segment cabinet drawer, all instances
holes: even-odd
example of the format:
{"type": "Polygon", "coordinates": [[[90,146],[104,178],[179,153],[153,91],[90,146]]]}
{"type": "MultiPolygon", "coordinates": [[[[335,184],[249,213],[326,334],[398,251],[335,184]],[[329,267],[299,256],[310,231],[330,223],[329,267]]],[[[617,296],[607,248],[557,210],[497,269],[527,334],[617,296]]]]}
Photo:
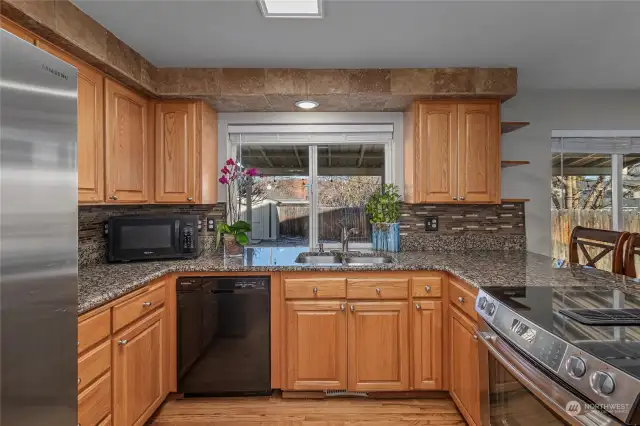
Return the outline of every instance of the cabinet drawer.
{"type": "Polygon", "coordinates": [[[78,360],[78,391],[80,392],[84,389],[97,378],[107,371],[109,370],[111,362],[111,341],[108,340],[95,348],[82,355],[78,360]]]}
{"type": "Polygon", "coordinates": [[[474,308],[477,291],[475,292],[464,283],[458,282],[451,280],[450,291],[450,302],[471,318],[472,320],[477,322],[477,315],[474,308]]]}
{"type": "Polygon", "coordinates": [[[78,396],[78,426],[96,426],[110,414],[111,400],[111,375],[107,373],[90,386],[78,396]]]}
{"type": "Polygon", "coordinates": [[[165,285],[163,284],[152,288],[148,291],[137,296],[113,308],[113,326],[114,332],[133,322],[151,312],[158,307],[163,305],[165,300],[165,285]]]}
{"type": "Polygon", "coordinates": [[[347,283],[347,298],[352,299],[406,299],[408,296],[408,279],[349,279],[347,283]]]}
{"type": "Polygon", "coordinates": [[[88,319],[83,321],[78,324],[78,338],[77,349],[79,354],[110,336],[110,329],[111,321],[110,310],[106,310],[88,319]]]}
{"type": "Polygon", "coordinates": [[[307,299],[346,298],[346,279],[342,278],[329,278],[320,280],[308,279],[285,279],[285,297],[289,299],[307,299]]]}
{"type": "Polygon", "coordinates": [[[412,293],[413,297],[426,298],[432,298],[442,297],[443,276],[434,276],[432,277],[416,277],[412,278],[412,293]]]}

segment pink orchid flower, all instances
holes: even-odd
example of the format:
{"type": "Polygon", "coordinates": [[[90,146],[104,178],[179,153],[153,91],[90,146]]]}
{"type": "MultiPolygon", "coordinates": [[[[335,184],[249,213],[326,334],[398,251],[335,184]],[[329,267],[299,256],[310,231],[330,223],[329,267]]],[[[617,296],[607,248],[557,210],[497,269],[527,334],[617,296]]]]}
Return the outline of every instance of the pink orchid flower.
{"type": "Polygon", "coordinates": [[[219,178],[219,182],[222,184],[229,184],[229,181],[226,176],[223,176],[219,178]]]}
{"type": "Polygon", "coordinates": [[[227,167],[226,164],[221,170],[221,171],[223,174],[227,174],[231,172],[230,171],[227,167]]]}
{"type": "Polygon", "coordinates": [[[234,160],[232,158],[228,158],[230,159],[226,160],[226,165],[234,165],[236,164],[234,160]]]}

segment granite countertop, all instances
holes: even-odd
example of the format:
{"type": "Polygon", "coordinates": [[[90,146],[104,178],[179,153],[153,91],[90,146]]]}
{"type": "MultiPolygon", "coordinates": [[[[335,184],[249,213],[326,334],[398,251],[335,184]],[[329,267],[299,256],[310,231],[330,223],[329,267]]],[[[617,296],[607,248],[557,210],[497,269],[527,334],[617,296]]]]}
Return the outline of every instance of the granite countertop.
{"type": "Polygon", "coordinates": [[[590,268],[573,265],[569,267],[559,267],[561,263],[549,257],[526,252],[492,251],[457,252],[402,252],[393,254],[393,263],[384,264],[328,266],[324,265],[298,264],[294,262],[296,256],[307,248],[262,248],[248,249],[244,258],[226,258],[216,253],[206,253],[195,259],[96,265],[79,269],[78,284],[78,313],[83,313],[104,304],[145,285],[151,281],[171,272],[221,272],[244,271],[258,272],[287,271],[426,271],[433,270],[450,272],[475,287],[492,286],[604,286],[640,294],[640,280],[633,279],[590,268]]]}

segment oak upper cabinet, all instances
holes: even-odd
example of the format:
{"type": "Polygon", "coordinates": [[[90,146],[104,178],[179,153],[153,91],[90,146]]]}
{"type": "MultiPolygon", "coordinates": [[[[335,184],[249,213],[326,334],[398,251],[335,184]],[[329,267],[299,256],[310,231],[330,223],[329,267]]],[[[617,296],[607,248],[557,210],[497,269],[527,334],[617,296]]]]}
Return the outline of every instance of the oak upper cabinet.
{"type": "Polygon", "coordinates": [[[443,317],[442,301],[421,300],[414,300],[413,328],[413,389],[418,390],[439,390],[443,388],[443,317]]]}
{"type": "Polygon", "coordinates": [[[163,101],[155,105],[155,201],[159,203],[217,203],[217,120],[216,113],[202,101],[167,102],[163,101]]]}
{"type": "Polygon", "coordinates": [[[449,332],[451,361],[450,378],[450,394],[468,423],[472,426],[480,426],[480,388],[479,369],[478,346],[476,325],[464,314],[452,305],[449,310],[449,332]]]}
{"type": "Polygon", "coordinates": [[[112,359],[113,389],[113,424],[120,426],[142,426],[153,412],[162,402],[168,393],[166,373],[166,335],[164,313],[164,308],[160,308],[155,312],[140,320],[113,337],[112,347],[113,353],[112,359]]]}
{"type": "Polygon", "coordinates": [[[28,31],[10,21],[3,17],[0,17],[0,28],[1,28],[30,43],[34,44],[36,40],[35,36],[28,31]]]}
{"type": "Polygon", "coordinates": [[[348,389],[354,391],[404,391],[409,390],[409,344],[408,301],[381,301],[379,302],[349,302],[348,327],[348,389]]]}
{"type": "Polygon", "coordinates": [[[500,144],[500,133],[499,104],[495,102],[479,102],[458,105],[458,198],[467,202],[482,203],[499,203],[501,165],[499,152],[500,144]]]}
{"type": "Polygon", "coordinates": [[[66,62],[76,67],[78,71],[77,78],[78,103],[77,108],[77,151],[78,183],[78,202],[83,203],[100,203],[104,201],[104,77],[99,71],[76,59],[44,41],[36,40],[36,46],[66,62]]]}
{"type": "Polygon", "coordinates": [[[347,389],[347,326],[346,301],[329,301],[316,300],[312,301],[286,301],[286,383],[284,387],[287,390],[304,390],[347,389]]]}
{"type": "Polygon", "coordinates": [[[106,140],[105,176],[106,202],[113,203],[145,203],[149,201],[149,161],[151,154],[148,138],[148,101],[142,96],[112,80],[107,78],[105,82],[105,118],[106,140]]]}
{"type": "Polygon", "coordinates": [[[500,156],[499,152],[500,140],[499,100],[474,100],[461,102],[451,101],[415,101],[404,115],[405,200],[410,203],[499,203],[500,181],[500,156]]]}

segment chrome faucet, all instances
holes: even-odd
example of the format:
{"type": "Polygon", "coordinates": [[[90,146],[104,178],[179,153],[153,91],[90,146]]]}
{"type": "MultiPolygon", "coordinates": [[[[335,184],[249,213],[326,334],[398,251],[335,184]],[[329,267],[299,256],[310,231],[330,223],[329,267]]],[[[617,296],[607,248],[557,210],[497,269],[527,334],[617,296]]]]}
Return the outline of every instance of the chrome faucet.
{"type": "Polygon", "coordinates": [[[348,244],[350,239],[353,235],[358,235],[360,231],[356,228],[352,228],[348,229],[346,225],[342,221],[338,220],[337,223],[342,227],[341,232],[341,246],[342,252],[349,252],[348,244]]]}

